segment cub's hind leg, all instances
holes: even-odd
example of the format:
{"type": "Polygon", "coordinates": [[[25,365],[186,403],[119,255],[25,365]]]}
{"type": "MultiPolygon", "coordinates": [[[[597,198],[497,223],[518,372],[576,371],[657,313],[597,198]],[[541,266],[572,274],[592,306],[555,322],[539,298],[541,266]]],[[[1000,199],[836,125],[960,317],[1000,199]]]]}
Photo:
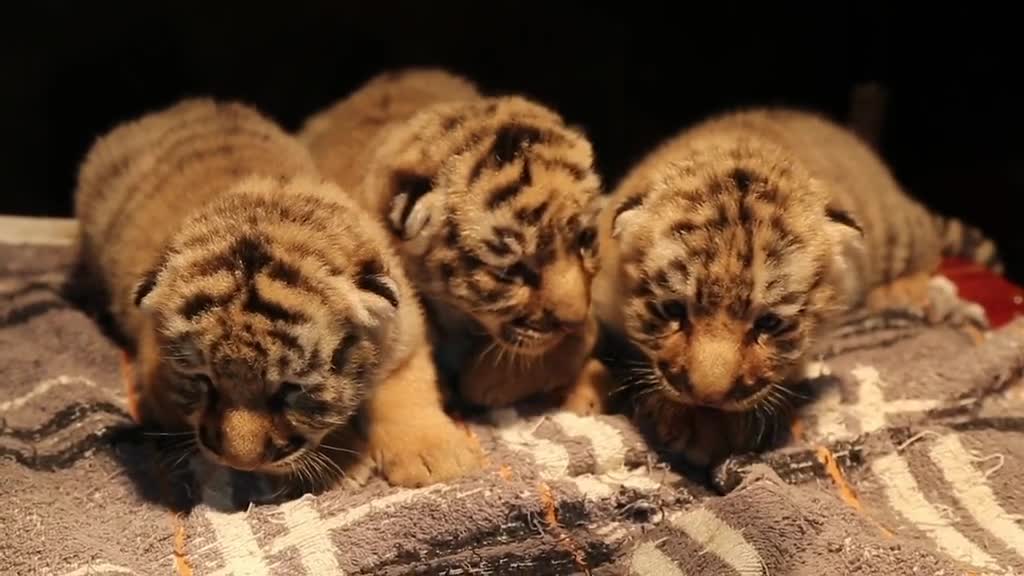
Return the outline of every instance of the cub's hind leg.
{"type": "Polygon", "coordinates": [[[889,309],[903,309],[910,310],[922,316],[932,323],[946,322],[958,325],[968,324],[983,329],[989,325],[984,309],[978,304],[961,300],[958,296],[956,286],[945,277],[926,273],[915,273],[892,281],[871,290],[867,297],[867,305],[869,309],[877,312],[889,309]]]}

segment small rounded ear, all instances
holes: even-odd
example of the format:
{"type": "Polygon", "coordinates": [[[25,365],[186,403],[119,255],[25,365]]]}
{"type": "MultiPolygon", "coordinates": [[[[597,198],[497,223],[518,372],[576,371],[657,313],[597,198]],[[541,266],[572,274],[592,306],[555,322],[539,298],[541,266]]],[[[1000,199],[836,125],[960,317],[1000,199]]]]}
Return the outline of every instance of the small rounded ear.
{"type": "Polygon", "coordinates": [[[839,267],[845,267],[851,252],[855,252],[863,249],[863,242],[864,232],[860,224],[852,214],[847,211],[830,205],[825,208],[826,223],[825,230],[829,237],[833,246],[836,263],[839,267]]]}
{"type": "Polygon", "coordinates": [[[398,284],[385,269],[383,263],[378,260],[374,259],[361,264],[354,283],[359,290],[359,301],[370,315],[371,323],[380,323],[394,315],[400,303],[398,284]]]}
{"type": "Polygon", "coordinates": [[[839,247],[845,247],[862,243],[864,234],[863,229],[857,220],[848,212],[844,210],[829,206],[825,209],[826,221],[826,232],[835,245],[839,247]]]}
{"type": "Polygon", "coordinates": [[[144,273],[141,279],[137,282],[132,291],[132,296],[133,304],[137,307],[142,306],[144,300],[154,289],[160,273],[165,266],[169,258],[169,254],[164,251],[160,256],[156,264],[144,273]]]}
{"type": "Polygon", "coordinates": [[[143,301],[154,288],[160,271],[160,267],[155,267],[145,273],[142,278],[135,286],[132,293],[133,303],[136,307],[141,307],[143,301]]]}
{"type": "Polygon", "coordinates": [[[392,197],[388,220],[393,231],[404,240],[412,239],[425,229],[431,218],[431,207],[430,191],[434,188],[430,177],[408,172],[396,172],[392,177],[392,197]]]}
{"type": "Polygon", "coordinates": [[[638,194],[628,198],[619,204],[615,209],[612,221],[612,237],[616,239],[620,238],[624,230],[628,229],[635,218],[640,215],[640,208],[642,207],[644,198],[642,194],[638,194]]]}
{"type": "Polygon", "coordinates": [[[853,215],[847,211],[831,206],[827,206],[825,211],[826,217],[830,220],[830,224],[836,224],[844,226],[856,232],[858,236],[863,237],[863,229],[859,222],[855,219],[853,215]]]}

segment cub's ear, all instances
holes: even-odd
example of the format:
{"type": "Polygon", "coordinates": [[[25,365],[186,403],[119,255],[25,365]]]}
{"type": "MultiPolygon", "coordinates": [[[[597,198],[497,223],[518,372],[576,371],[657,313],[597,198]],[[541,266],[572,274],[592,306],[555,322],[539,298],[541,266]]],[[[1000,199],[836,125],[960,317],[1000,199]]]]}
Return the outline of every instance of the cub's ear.
{"type": "Polygon", "coordinates": [[[133,304],[137,307],[142,307],[147,296],[152,292],[156,285],[159,275],[166,264],[168,257],[165,253],[155,265],[142,275],[141,279],[137,282],[132,291],[133,304]]]}
{"type": "Polygon", "coordinates": [[[840,225],[849,228],[845,233],[848,234],[855,232],[858,237],[863,237],[863,228],[853,215],[847,211],[831,206],[827,206],[825,212],[826,216],[830,222],[830,225],[840,225]]]}
{"type": "Polygon", "coordinates": [[[825,210],[826,221],[825,230],[830,238],[836,263],[840,267],[845,267],[852,253],[862,250],[864,233],[861,225],[851,213],[829,204],[825,210]]]}
{"type": "MultiPolygon", "coordinates": [[[[844,267],[852,254],[863,249],[863,229],[855,214],[841,207],[831,200],[827,200],[824,209],[825,223],[824,230],[831,243],[838,266],[844,267]]],[[[810,178],[809,186],[813,193],[829,199],[831,195],[826,183],[816,178],[810,178]]]]}
{"type": "Polygon", "coordinates": [[[864,235],[862,227],[855,217],[849,212],[829,205],[825,210],[826,222],[826,232],[836,246],[846,247],[852,244],[861,244],[864,235]]]}
{"type": "Polygon", "coordinates": [[[409,172],[400,171],[393,174],[391,179],[392,199],[388,219],[391,228],[400,237],[405,240],[412,239],[424,230],[431,219],[432,205],[430,193],[434,186],[431,177],[409,172]]]}
{"type": "Polygon", "coordinates": [[[371,259],[361,265],[354,280],[356,286],[359,290],[359,301],[364,309],[369,315],[369,324],[380,324],[394,316],[400,303],[399,289],[396,281],[386,269],[381,261],[376,259],[371,259]]]}
{"type": "Polygon", "coordinates": [[[627,198],[614,207],[615,211],[612,220],[612,237],[616,239],[620,238],[624,231],[629,229],[633,223],[640,214],[645,197],[644,193],[637,193],[627,198]]]}
{"type": "Polygon", "coordinates": [[[142,302],[155,286],[159,270],[155,268],[147,272],[135,286],[132,293],[133,303],[136,307],[141,307],[142,302]]]}

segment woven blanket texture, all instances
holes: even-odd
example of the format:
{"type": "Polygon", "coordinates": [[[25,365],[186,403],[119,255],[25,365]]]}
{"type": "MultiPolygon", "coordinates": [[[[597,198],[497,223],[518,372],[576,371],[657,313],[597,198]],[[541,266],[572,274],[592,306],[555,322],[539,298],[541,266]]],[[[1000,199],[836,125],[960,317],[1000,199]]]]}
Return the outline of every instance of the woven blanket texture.
{"type": "Polygon", "coordinates": [[[705,484],[664,465],[623,416],[580,417],[567,413],[524,414],[502,409],[469,422],[489,456],[486,470],[460,480],[419,489],[394,489],[378,479],[358,490],[344,487],[279,503],[265,503],[262,482],[198,462],[170,462],[131,426],[123,384],[121,353],[89,317],[69,302],[63,288],[73,253],[66,247],[0,245],[0,575],[107,575],[498,574],[624,574],[650,576],[756,574],[1023,574],[1024,564],[1024,317],[983,334],[931,322],[900,311],[854,318],[833,335],[800,392],[808,398],[782,447],[757,456],[737,456],[713,471],[705,484]]]}

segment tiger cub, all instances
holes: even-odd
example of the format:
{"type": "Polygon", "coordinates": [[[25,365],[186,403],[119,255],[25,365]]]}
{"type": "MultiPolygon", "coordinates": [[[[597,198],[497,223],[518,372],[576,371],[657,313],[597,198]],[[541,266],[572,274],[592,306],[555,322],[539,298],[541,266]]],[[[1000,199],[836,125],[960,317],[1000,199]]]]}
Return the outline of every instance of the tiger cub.
{"type": "Polygon", "coordinates": [[[318,477],[337,469],[337,452],[370,455],[393,484],[415,486],[450,478],[473,469],[481,458],[474,443],[444,413],[420,306],[384,231],[335,185],[321,179],[304,147],[255,110],[238,103],[193,98],[119,126],[94,144],[80,170],[75,202],[81,229],[80,249],[85,268],[106,290],[111,315],[137,357],[140,420],[183,435],[212,461],[238,469],[289,477],[318,477]]]}
{"type": "Polygon", "coordinates": [[[311,149],[321,171],[333,179],[350,185],[362,205],[387,224],[413,282],[425,300],[442,356],[453,362],[460,398],[478,406],[499,407],[534,398],[560,398],[568,409],[592,411],[592,396],[574,394],[597,335],[596,324],[590,314],[590,281],[596,270],[596,222],[601,183],[595,171],[592,147],[585,137],[567,126],[556,112],[518,96],[482,97],[470,82],[440,70],[411,69],[376,77],[344,100],[309,119],[301,137],[311,149]],[[368,157],[357,162],[346,160],[346,150],[368,149],[368,157]]]}
{"type": "Polygon", "coordinates": [[[877,305],[910,304],[927,307],[927,277],[936,270],[945,247],[939,234],[946,224],[904,193],[882,161],[852,133],[814,114],[786,109],[755,109],[725,114],[700,123],[663,144],[631,170],[616,189],[601,218],[602,267],[594,285],[595,312],[623,354],[615,355],[621,376],[632,389],[637,421],[672,451],[681,454],[693,464],[704,465],[732,451],[752,449],[764,430],[764,419],[785,404],[810,349],[840,311],[873,301],[880,290],[907,298],[902,302],[880,299],[877,305]]]}

